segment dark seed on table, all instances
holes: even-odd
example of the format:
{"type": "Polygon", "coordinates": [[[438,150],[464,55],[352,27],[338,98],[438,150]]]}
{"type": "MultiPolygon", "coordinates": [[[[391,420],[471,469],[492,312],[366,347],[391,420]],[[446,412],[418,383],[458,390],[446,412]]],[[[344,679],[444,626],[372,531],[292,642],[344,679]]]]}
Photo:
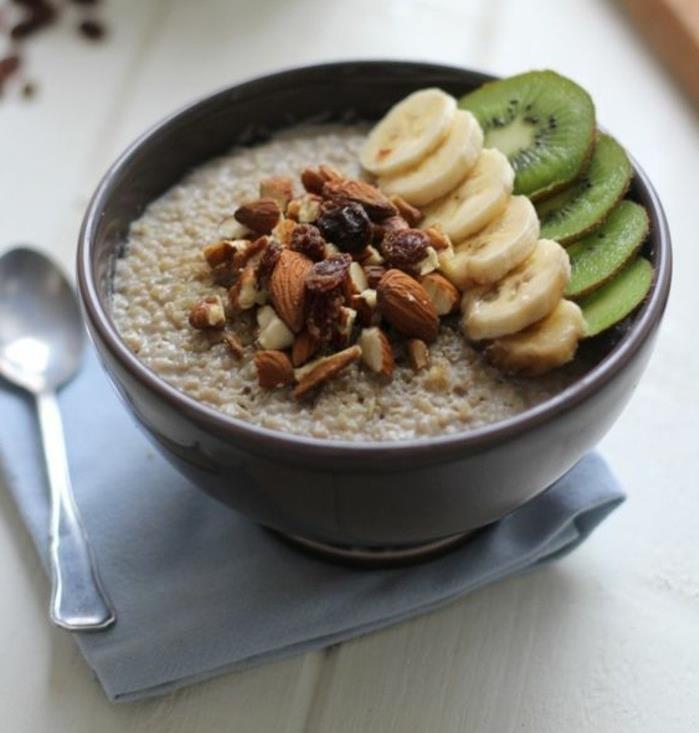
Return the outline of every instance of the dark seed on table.
{"type": "Polygon", "coordinates": [[[104,26],[96,21],[90,20],[85,20],[80,23],[78,27],[79,32],[85,37],[90,40],[101,40],[105,34],[105,30],[104,26]]]}

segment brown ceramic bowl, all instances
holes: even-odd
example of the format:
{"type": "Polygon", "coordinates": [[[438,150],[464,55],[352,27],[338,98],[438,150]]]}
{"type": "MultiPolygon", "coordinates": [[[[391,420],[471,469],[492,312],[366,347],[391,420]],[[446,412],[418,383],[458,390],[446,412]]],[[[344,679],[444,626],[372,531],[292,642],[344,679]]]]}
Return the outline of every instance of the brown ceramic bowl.
{"type": "Polygon", "coordinates": [[[109,305],[111,272],[130,223],[141,215],[145,207],[193,167],[230,148],[235,142],[254,143],[276,129],[311,118],[377,120],[391,104],[417,88],[436,85],[459,96],[491,77],[464,69],[412,62],[366,61],[320,65],[277,73],[220,91],[170,116],[134,142],[109,169],[90,202],[81,231],[77,264],[79,289],[87,323],[105,367],[127,407],[164,456],[206,492],[267,527],[322,543],[351,547],[408,547],[421,543],[442,546],[441,540],[481,527],[505,515],[549,487],[601,439],[626,405],[648,361],[668,297],[671,273],[670,236],[662,208],[648,179],[637,165],[630,195],[647,208],[652,224],[644,254],[653,261],[657,277],[645,304],[612,334],[596,343],[600,360],[584,377],[551,399],[510,419],[458,434],[394,442],[355,443],[307,438],[264,429],[222,414],[175,389],[138,360],[121,339],[111,319],[109,305]]]}

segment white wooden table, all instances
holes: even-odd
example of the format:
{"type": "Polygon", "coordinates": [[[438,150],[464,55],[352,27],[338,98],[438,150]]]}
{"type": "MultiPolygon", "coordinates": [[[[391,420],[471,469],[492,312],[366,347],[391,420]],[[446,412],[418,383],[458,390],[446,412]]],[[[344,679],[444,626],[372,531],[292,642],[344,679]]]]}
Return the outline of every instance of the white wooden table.
{"type": "Polygon", "coordinates": [[[23,241],[45,248],[72,270],[76,235],[88,196],[112,157],[145,126],[182,104],[217,87],[270,70],[313,61],[355,57],[386,57],[435,60],[505,73],[549,66],[574,77],[592,92],[601,120],[643,163],[664,200],[675,240],[676,266],[673,295],[656,354],[628,409],[601,446],[629,493],[629,501],[582,548],[561,563],[478,592],[437,612],[335,648],[217,679],[155,701],[109,705],[68,635],[49,626],[46,615],[49,588],[11,500],[0,486],[0,730],[9,733],[109,733],[113,731],[359,732],[464,731],[553,733],[587,731],[687,733],[699,730],[699,365],[699,239],[696,222],[699,210],[699,130],[695,113],[626,25],[612,2],[576,0],[207,0],[109,0],[104,10],[111,30],[109,42],[89,48],[75,41],[70,26],[53,29],[30,45],[31,69],[42,83],[38,98],[29,103],[7,98],[0,102],[0,248],[23,241]]]}

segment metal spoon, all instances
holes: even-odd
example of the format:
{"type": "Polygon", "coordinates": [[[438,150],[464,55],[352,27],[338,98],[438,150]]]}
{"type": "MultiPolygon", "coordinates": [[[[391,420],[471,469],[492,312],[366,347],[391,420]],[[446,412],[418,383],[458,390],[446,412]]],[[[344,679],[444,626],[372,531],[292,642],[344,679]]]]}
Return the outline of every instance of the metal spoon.
{"type": "Polygon", "coordinates": [[[52,587],[50,619],[60,627],[71,630],[103,629],[114,623],[115,615],[101,583],[94,558],[72,493],[61,418],[55,391],[72,378],[80,365],[84,343],[84,331],[78,307],[71,287],[58,268],[48,259],[36,251],[23,247],[8,251],[0,257],[0,374],[35,396],[50,489],[51,511],[49,534],[52,587]]]}

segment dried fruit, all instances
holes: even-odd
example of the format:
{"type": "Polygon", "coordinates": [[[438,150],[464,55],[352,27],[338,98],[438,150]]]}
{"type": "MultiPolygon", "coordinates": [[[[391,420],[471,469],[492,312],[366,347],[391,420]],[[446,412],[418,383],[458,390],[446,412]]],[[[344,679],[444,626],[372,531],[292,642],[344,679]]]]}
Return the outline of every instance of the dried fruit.
{"type": "Polygon", "coordinates": [[[367,278],[368,286],[371,288],[376,288],[381,279],[387,271],[386,267],[379,265],[372,265],[370,266],[365,266],[364,271],[367,278]]]}
{"type": "Polygon", "coordinates": [[[371,371],[378,373],[389,378],[393,373],[395,368],[395,361],[390,342],[384,332],[378,327],[364,328],[359,336],[358,343],[362,352],[362,359],[371,371]]]}
{"type": "Polygon", "coordinates": [[[344,254],[333,255],[322,261],[314,264],[307,273],[306,278],[306,288],[311,292],[315,294],[320,293],[326,293],[344,288],[345,284],[347,280],[352,259],[348,254],[344,254]]]}
{"type": "Polygon", "coordinates": [[[345,300],[344,287],[326,292],[309,293],[307,304],[308,312],[306,323],[309,334],[320,343],[324,344],[330,342],[336,333],[341,311],[345,300]]]}
{"type": "Polygon", "coordinates": [[[419,339],[409,339],[407,343],[408,356],[412,369],[416,372],[423,370],[429,366],[429,351],[425,342],[419,339]]]}
{"type": "Polygon", "coordinates": [[[273,271],[278,261],[282,251],[282,247],[275,242],[271,242],[265,249],[257,266],[257,278],[261,287],[267,287],[273,271]]]}
{"type": "Polygon", "coordinates": [[[352,179],[327,181],[323,186],[321,193],[324,197],[342,204],[349,202],[354,202],[361,205],[371,220],[381,221],[387,218],[397,215],[398,211],[395,205],[376,187],[364,181],[352,179]]]}
{"type": "Polygon", "coordinates": [[[400,196],[395,195],[390,197],[390,201],[396,208],[399,216],[403,218],[411,228],[417,226],[424,217],[421,211],[417,208],[413,206],[400,196]]]}
{"type": "Polygon", "coordinates": [[[344,350],[320,359],[316,362],[302,367],[301,375],[297,370],[296,375],[299,381],[293,392],[293,396],[298,399],[303,397],[315,388],[336,375],[348,366],[361,358],[361,350],[359,346],[354,345],[344,350]]]}
{"type": "Polygon", "coordinates": [[[317,351],[319,346],[318,342],[313,338],[306,329],[297,335],[293,343],[291,360],[294,367],[298,367],[308,362],[317,351]]]}
{"type": "Polygon", "coordinates": [[[275,387],[291,384],[295,381],[293,367],[288,357],[284,352],[276,350],[264,350],[256,352],[254,359],[255,365],[257,370],[258,382],[261,387],[267,389],[271,389],[275,387]]]}
{"type": "Polygon", "coordinates": [[[260,183],[259,193],[262,199],[268,198],[274,200],[282,212],[285,211],[289,202],[294,197],[293,188],[293,182],[290,178],[283,176],[274,176],[263,179],[260,183]]]}
{"type": "Polygon", "coordinates": [[[279,316],[294,333],[298,333],[303,327],[305,312],[305,292],[307,276],[314,266],[308,258],[298,253],[288,249],[283,249],[269,279],[269,288],[271,300],[279,316]]]}
{"type": "Polygon", "coordinates": [[[325,241],[317,227],[311,224],[298,224],[294,228],[291,234],[290,243],[290,248],[295,251],[299,252],[315,262],[322,260],[325,257],[326,249],[325,241]]]}
{"type": "Polygon", "coordinates": [[[238,208],[234,214],[235,219],[242,224],[252,230],[261,234],[270,234],[278,222],[281,216],[281,211],[276,201],[270,198],[261,198],[243,205],[238,208]]]}
{"type": "Polygon", "coordinates": [[[203,298],[197,302],[190,313],[189,322],[193,328],[202,330],[223,328],[225,324],[225,310],[220,296],[216,295],[212,295],[203,298]]]}
{"type": "Polygon", "coordinates": [[[384,238],[389,232],[409,229],[410,227],[407,221],[400,216],[395,216],[387,219],[378,224],[372,224],[372,243],[377,246],[380,246],[384,238]]]}
{"type": "Polygon", "coordinates": [[[399,269],[391,269],[386,273],[378,284],[377,291],[378,308],[386,320],[400,332],[407,336],[419,338],[427,342],[433,341],[437,336],[439,325],[439,320],[435,309],[425,289],[416,281],[399,269]]]}
{"type": "Polygon", "coordinates": [[[422,278],[421,283],[431,300],[438,315],[441,316],[451,313],[456,309],[461,299],[461,295],[459,291],[449,280],[439,273],[433,272],[422,278]]]}
{"type": "Polygon", "coordinates": [[[351,253],[360,253],[371,241],[371,223],[364,209],[357,203],[338,204],[331,202],[325,202],[321,209],[321,213],[317,220],[317,225],[326,241],[331,242],[337,246],[340,250],[351,253]]]}
{"type": "Polygon", "coordinates": [[[407,229],[388,232],[380,245],[381,252],[386,262],[387,267],[400,269],[408,271],[416,271],[420,262],[426,257],[430,241],[428,237],[423,231],[416,229],[407,229]]]}

